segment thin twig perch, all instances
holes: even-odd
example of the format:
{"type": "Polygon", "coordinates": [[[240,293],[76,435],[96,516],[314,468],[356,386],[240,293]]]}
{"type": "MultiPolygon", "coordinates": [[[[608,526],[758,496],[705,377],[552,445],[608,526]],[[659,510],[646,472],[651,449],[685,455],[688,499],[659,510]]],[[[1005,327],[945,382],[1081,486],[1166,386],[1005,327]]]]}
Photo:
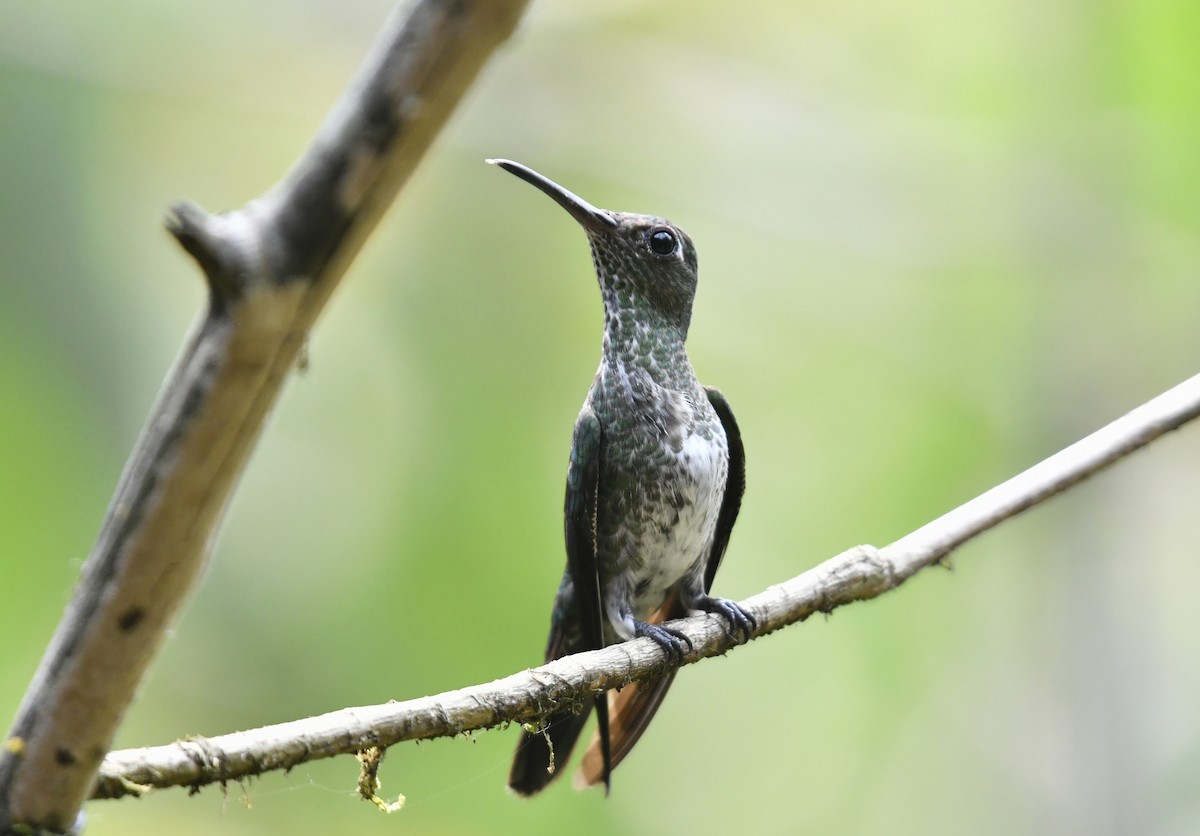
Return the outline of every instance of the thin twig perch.
{"type": "MultiPolygon", "coordinates": [[[[162,746],[113,752],[105,759],[95,797],[110,798],[173,786],[195,787],[293,767],[304,762],[410,740],[449,736],[510,722],[535,720],[556,705],[578,703],[584,694],[659,675],[670,667],[664,652],[650,639],[639,639],[600,650],[574,655],[488,683],[409,701],[345,709],[320,716],[212,738],[198,738],[162,746]]],[[[756,637],[849,603],[880,596],[985,531],[1068,488],[1200,415],[1200,374],[1171,389],[1091,435],[884,548],[858,546],[828,560],[806,572],[741,602],[757,619],[756,637]]],[[[682,664],[725,653],[736,647],[718,617],[703,615],[674,622],[694,643],[682,664]]]]}
{"type": "Polygon", "coordinates": [[[201,570],[231,492],[304,341],[345,270],[489,56],[514,29],[526,0],[418,0],[392,16],[372,52],[302,158],[276,187],[241,210],[214,216],[189,203],[175,207],[168,228],[205,271],[210,303],[168,377],[124,471],[78,585],[0,751],[0,833],[22,826],[63,833],[73,824],[142,675],[201,570]]]}

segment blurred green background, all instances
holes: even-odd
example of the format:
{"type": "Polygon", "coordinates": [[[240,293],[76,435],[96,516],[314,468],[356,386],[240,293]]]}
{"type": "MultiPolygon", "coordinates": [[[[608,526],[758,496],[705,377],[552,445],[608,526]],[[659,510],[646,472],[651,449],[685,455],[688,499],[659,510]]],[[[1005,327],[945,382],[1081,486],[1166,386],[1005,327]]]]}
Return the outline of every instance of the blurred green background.
{"type": "MultiPolygon", "coordinates": [[[[742,598],[856,543],[893,540],[1196,372],[1200,348],[1200,5],[1182,0],[911,2],[585,2],[535,4],[518,34],[491,64],[348,276],[312,340],[310,369],[290,383],[241,484],[206,578],[175,628],[118,735],[118,747],[158,744],[487,681],[538,662],[561,563],[561,491],[571,424],[598,361],[601,313],[583,236],[561,209],[482,160],[503,155],[531,164],[601,206],[667,215],[698,244],[702,278],[689,347],[700,377],[728,394],[747,438],[750,488],[716,591],[742,598]]],[[[883,599],[850,607],[684,671],[650,732],[616,775],[612,798],[574,792],[566,780],[530,804],[503,791],[514,731],[393,748],[382,770],[384,796],[407,795],[407,809],[388,817],[353,796],[357,765],[349,757],[190,797],[180,791],[89,806],[89,834],[462,833],[1195,833],[1200,826],[1199,428],[1189,428],[961,551],[951,572],[932,571],[883,599]]],[[[59,617],[127,454],[204,295],[198,274],[160,227],[166,205],[186,196],[215,211],[241,206],[275,181],[303,149],[388,13],[387,2],[9,2],[0,6],[0,718],[11,717],[59,617]]]]}

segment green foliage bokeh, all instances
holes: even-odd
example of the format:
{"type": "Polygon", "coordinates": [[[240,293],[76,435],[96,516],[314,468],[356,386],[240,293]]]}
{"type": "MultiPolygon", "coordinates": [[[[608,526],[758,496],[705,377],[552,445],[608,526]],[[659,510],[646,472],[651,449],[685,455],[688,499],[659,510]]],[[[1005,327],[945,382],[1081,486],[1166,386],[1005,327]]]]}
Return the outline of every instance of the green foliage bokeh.
{"type": "MultiPolygon", "coordinates": [[[[570,426],[596,365],[601,315],[583,236],[553,203],[482,160],[503,155],[530,164],[601,206],[670,216],[697,241],[702,277],[689,346],[700,377],[727,392],[747,437],[749,492],[716,591],[744,597],[859,542],[888,543],[1194,373],[1200,351],[1200,77],[1195,56],[1200,10],[1193,2],[765,3],[535,3],[521,30],[486,71],[347,277],[312,339],[310,368],[289,384],[239,488],[206,577],[162,651],[116,741],[123,748],[222,732],[485,681],[538,662],[562,557],[560,503],[570,426]]],[[[617,774],[611,799],[560,785],[531,803],[503,792],[513,731],[393,748],[382,769],[383,795],[406,794],[409,806],[390,817],[353,798],[356,763],[342,758],[230,788],[89,805],[89,834],[757,832],[768,833],[1192,833],[1200,821],[1200,611],[1196,607],[1200,439],[1191,428],[961,551],[951,572],[932,572],[884,599],[848,608],[683,672],[650,732],[617,774]]],[[[303,149],[387,14],[386,2],[107,4],[18,1],[0,10],[0,722],[11,717],[49,639],[155,391],[204,299],[201,280],[159,225],[169,202],[187,196],[213,211],[238,207],[271,185],[303,149]]]]}

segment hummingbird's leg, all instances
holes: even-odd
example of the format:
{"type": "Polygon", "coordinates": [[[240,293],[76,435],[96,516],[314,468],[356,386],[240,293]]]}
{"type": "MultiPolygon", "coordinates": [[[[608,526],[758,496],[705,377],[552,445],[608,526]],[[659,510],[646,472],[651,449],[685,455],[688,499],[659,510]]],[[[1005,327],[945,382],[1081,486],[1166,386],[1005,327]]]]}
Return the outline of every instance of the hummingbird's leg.
{"type": "Polygon", "coordinates": [[[634,620],[634,637],[648,637],[655,641],[666,653],[671,661],[676,663],[681,661],[685,652],[684,648],[690,651],[693,647],[691,641],[686,634],[676,629],[657,624],[653,624],[634,620]]]}
{"type": "Polygon", "coordinates": [[[728,599],[703,595],[698,597],[691,603],[690,608],[720,615],[727,621],[729,635],[743,643],[749,640],[753,631],[758,628],[757,621],[753,615],[733,601],[728,599]]]}

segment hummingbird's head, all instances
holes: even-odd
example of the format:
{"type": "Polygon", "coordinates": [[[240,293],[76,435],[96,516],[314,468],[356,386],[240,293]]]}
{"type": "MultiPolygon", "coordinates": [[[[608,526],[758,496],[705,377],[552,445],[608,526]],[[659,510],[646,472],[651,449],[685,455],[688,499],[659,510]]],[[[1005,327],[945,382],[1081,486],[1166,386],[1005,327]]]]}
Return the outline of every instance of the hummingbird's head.
{"type": "Polygon", "coordinates": [[[697,255],[691,239],[679,228],[661,217],[610,211],[598,208],[528,167],[508,160],[488,160],[533,185],[555,200],[584,228],[590,243],[594,263],[608,315],[618,315],[627,311],[651,321],[646,324],[675,327],[686,337],[697,283],[697,255]]]}

